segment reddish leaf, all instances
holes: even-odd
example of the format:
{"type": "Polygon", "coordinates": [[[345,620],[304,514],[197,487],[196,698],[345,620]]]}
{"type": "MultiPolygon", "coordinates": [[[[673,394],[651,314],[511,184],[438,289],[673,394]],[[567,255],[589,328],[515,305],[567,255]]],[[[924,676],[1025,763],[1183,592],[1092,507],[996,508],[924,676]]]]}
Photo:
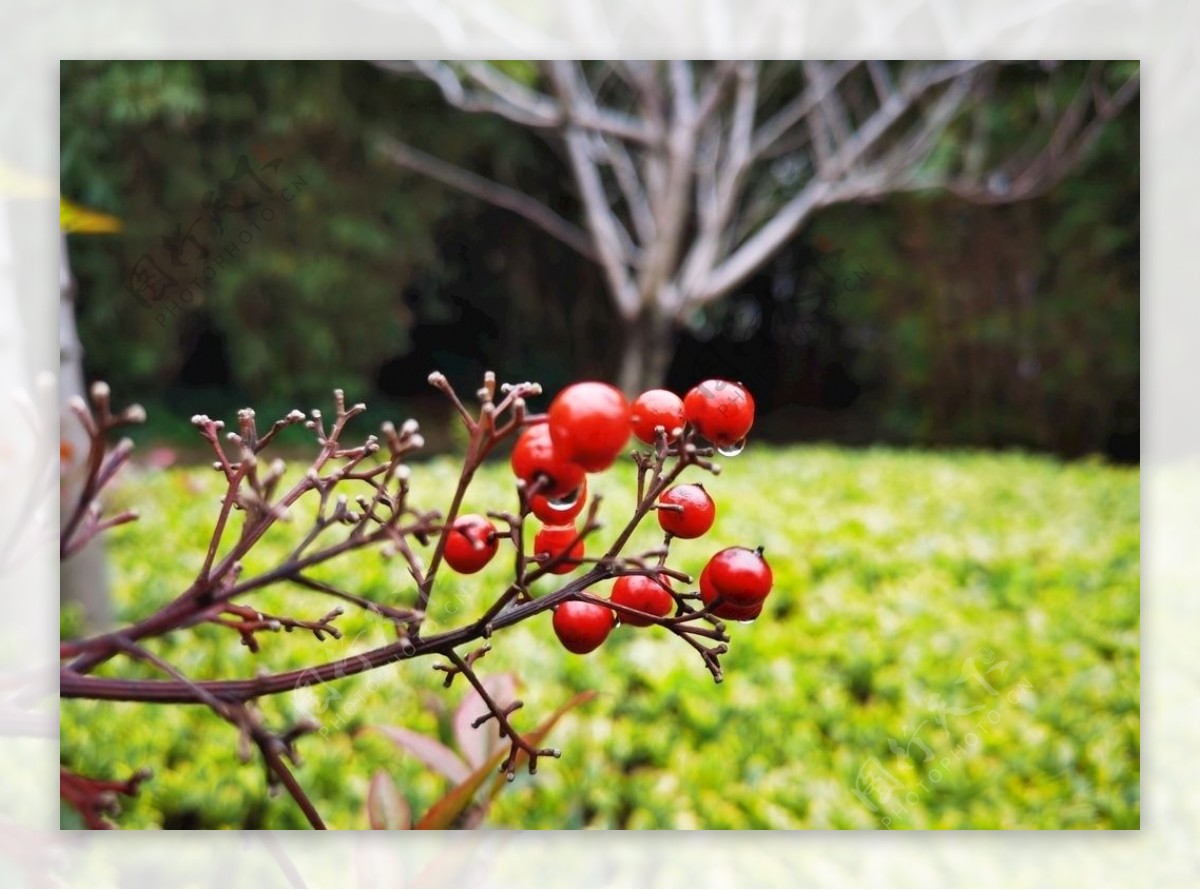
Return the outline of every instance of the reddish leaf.
{"type": "Polygon", "coordinates": [[[456,820],[471,804],[476,793],[492,772],[496,770],[506,755],[506,748],[494,754],[490,759],[468,776],[466,780],[451,790],[434,804],[417,823],[415,828],[419,830],[442,830],[451,828],[456,820]]]}
{"type": "MultiPolygon", "coordinates": [[[[503,743],[499,735],[499,728],[494,718],[476,729],[471,726],[473,722],[489,710],[476,690],[472,687],[468,691],[453,716],[453,729],[458,749],[472,768],[480,767],[503,743]]],[[[490,697],[502,708],[515,700],[517,695],[516,678],[511,674],[500,674],[484,678],[482,682],[490,697]]]]}
{"type": "Polygon", "coordinates": [[[386,726],[372,727],[383,734],[400,747],[408,751],[432,769],[455,783],[461,783],[471,775],[471,769],[453,751],[435,739],[402,727],[386,726]]]}
{"type": "Polygon", "coordinates": [[[368,820],[372,830],[405,830],[411,828],[411,815],[409,806],[406,800],[400,793],[391,777],[384,770],[378,770],[373,776],[368,790],[367,805],[368,820]]]}

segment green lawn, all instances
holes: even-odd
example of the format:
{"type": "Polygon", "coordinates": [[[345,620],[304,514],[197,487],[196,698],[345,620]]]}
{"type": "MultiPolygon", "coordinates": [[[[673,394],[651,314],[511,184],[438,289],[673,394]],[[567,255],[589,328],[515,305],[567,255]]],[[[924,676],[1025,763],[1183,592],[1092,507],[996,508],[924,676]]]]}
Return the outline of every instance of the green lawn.
{"type": "MultiPolygon", "coordinates": [[[[1139,472],[1133,469],[1011,455],[752,446],[706,484],[719,505],[716,528],[702,540],[677,542],[671,565],[696,575],[710,553],[733,544],[764,545],[777,585],[760,620],[732,627],[725,682],[716,686],[692,649],[660,629],[621,628],[592,656],[572,656],[557,646],[547,614],[497,635],[481,672],[514,671],[525,681],[517,727],[531,727],[578,690],[597,690],[598,697],[560,722],[550,740],[564,755],[506,788],[489,814],[489,825],[530,828],[1138,828],[1139,824],[1139,472]]],[[[117,776],[144,764],[156,772],[119,820],[123,827],[305,827],[303,817],[287,796],[267,798],[262,767],[238,761],[235,733],[203,708],[63,702],[63,761],[83,773],[117,776]]],[[[373,771],[389,771],[418,814],[446,790],[446,782],[376,734],[351,731],[382,723],[448,734],[449,714],[465,690],[442,690],[430,661],[418,661],[263,702],[264,714],[276,721],[310,712],[343,728],[304,740],[299,776],[333,827],[366,828],[363,804],[373,771]]],[[[111,535],[114,584],[124,620],[140,618],[186,585],[201,563],[220,489],[212,470],[191,469],[131,477],[113,499],[140,506],[143,519],[111,535]]],[[[348,613],[342,642],[297,634],[264,637],[258,656],[243,649],[233,632],[211,627],[178,633],[156,648],[195,678],[243,676],[329,660],[388,640],[385,626],[348,613]]],[[[411,584],[400,565],[371,552],[328,569],[343,585],[395,604],[411,601],[411,584]]],[[[479,576],[443,576],[431,617],[449,627],[461,603],[469,614],[502,582],[510,561],[498,559],[479,576]]],[[[440,460],[413,467],[415,503],[444,508],[457,470],[440,460]]],[[[631,468],[592,479],[611,533],[634,499],[631,468]]],[[[505,463],[482,473],[464,505],[473,512],[516,503],[505,463]]],[[[283,587],[254,601],[262,608],[315,618],[329,605],[310,593],[283,587]]],[[[259,568],[280,554],[293,527],[260,547],[259,568]]],[[[653,519],[633,545],[656,545],[653,519]]]]}

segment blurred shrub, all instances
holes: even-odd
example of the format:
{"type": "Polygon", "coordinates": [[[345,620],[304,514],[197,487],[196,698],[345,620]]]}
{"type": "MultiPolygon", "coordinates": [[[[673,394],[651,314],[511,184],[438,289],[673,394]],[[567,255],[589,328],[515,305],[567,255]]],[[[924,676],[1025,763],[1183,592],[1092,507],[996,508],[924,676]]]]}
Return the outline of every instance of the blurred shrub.
{"type": "MultiPolygon", "coordinates": [[[[480,156],[503,176],[531,158],[531,139],[501,132],[498,122],[473,116],[454,128],[442,127],[442,104],[431,84],[391,76],[365,63],[235,62],[67,62],[62,67],[62,183],[63,193],[117,215],[127,223],[121,236],[99,243],[73,242],[72,260],[80,285],[79,314],[89,366],[124,391],[141,395],[172,383],[234,388],[248,396],[324,397],[333,368],[347,390],[370,391],[385,360],[410,351],[415,309],[405,299],[407,287],[419,286],[417,311],[452,322],[461,310],[453,295],[435,285],[444,265],[437,233],[447,218],[469,226],[462,197],[438,184],[403,173],[371,148],[381,127],[464,163],[480,156]],[[214,275],[200,280],[204,294],[164,321],[158,317],[168,300],[146,309],[126,287],[130,272],[148,254],[167,274],[181,275],[166,256],[163,239],[190,234],[197,240],[183,243],[186,278],[212,268],[214,275]],[[243,158],[275,194],[265,196],[246,175],[233,187],[221,185],[235,175],[243,158]],[[274,212],[274,219],[252,226],[259,211],[237,211],[257,202],[274,212]],[[215,221],[208,216],[207,200],[226,208],[215,221]],[[248,228],[252,242],[238,244],[237,236],[248,228]],[[237,248],[215,264],[230,243],[237,248]],[[286,185],[292,200],[280,200],[286,185]]],[[[457,341],[467,355],[475,351],[471,326],[458,326],[457,341]]]]}
{"type": "MultiPolygon", "coordinates": [[[[1139,823],[1139,474],[1093,462],[1069,464],[1011,454],[931,454],[753,446],[708,485],[721,506],[714,530],[704,540],[677,543],[679,568],[695,573],[720,546],[762,543],[774,568],[777,588],[759,622],[734,626],[724,683],[715,686],[690,649],[661,632],[620,627],[601,650],[585,659],[567,654],[555,643],[548,616],[502,632],[481,667],[483,674],[513,672],[525,680],[517,725],[530,728],[577,692],[594,689],[599,697],[563,718],[552,739],[565,754],[505,789],[490,812],[488,825],[526,828],[871,828],[986,828],[1136,828],[1139,823]]],[[[122,827],[303,828],[303,818],[288,797],[267,798],[262,770],[239,763],[232,731],[201,708],[62,702],[62,760],[85,774],[120,775],[145,764],[157,772],[121,818],[122,827]]],[[[365,828],[364,804],[373,773],[387,770],[414,812],[422,812],[448,788],[441,778],[364,726],[388,724],[448,737],[450,714],[466,690],[441,690],[441,676],[424,660],[263,701],[269,719],[313,714],[330,732],[303,740],[301,778],[331,825],[365,828]]],[[[213,473],[197,469],[144,474],[120,488],[121,501],[140,505],[143,519],[112,536],[116,589],[124,619],[136,619],[181,590],[202,559],[218,491],[213,473]]],[[[388,640],[381,624],[349,613],[342,642],[280,635],[253,656],[226,630],[208,626],[164,640],[161,652],[194,677],[245,676],[333,659],[388,640]]],[[[503,559],[473,577],[444,576],[430,620],[445,627],[462,620],[507,573],[503,559]]],[[[400,566],[371,556],[333,567],[344,586],[395,604],[412,599],[411,583],[400,566]]],[[[451,463],[436,459],[413,472],[415,504],[442,506],[457,474],[451,463]]],[[[499,463],[479,475],[463,508],[477,511],[513,503],[509,472],[499,463]]],[[[608,534],[633,501],[632,472],[603,479],[608,534]]],[[[270,610],[319,615],[327,604],[304,590],[279,590],[255,602],[270,610]]],[[[282,538],[264,542],[260,559],[286,546],[282,538]]],[[[658,538],[649,527],[633,543],[654,546],[658,538]]]]}

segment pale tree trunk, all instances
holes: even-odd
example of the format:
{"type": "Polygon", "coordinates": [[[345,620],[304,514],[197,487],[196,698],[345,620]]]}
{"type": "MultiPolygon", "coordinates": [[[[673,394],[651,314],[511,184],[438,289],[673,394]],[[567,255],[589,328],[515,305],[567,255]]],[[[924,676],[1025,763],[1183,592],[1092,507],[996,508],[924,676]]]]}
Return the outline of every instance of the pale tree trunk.
{"type": "Polygon", "coordinates": [[[674,352],[677,327],[670,319],[651,309],[646,309],[639,316],[624,322],[621,328],[621,359],[617,384],[630,399],[649,389],[660,388],[664,385],[674,352]]]}
{"type": "MultiPolygon", "coordinates": [[[[82,472],[87,458],[88,438],[77,418],[67,408],[67,401],[74,396],[86,398],[82,363],[83,349],[78,337],[74,316],[75,283],[70,269],[66,236],[64,232],[61,245],[60,282],[60,410],[62,443],[69,446],[70,457],[64,460],[60,492],[61,522],[66,522],[79,495],[82,483],[82,472]]],[[[60,597],[63,604],[73,603],[81,606],[88,631],[102,631],[112,626],[113,618],[109,594],[108,567],[102,536],[96,536],[80,551],[62,563],[60,573],[60,597]]]]}
{"type": "Polygon", "coordinates": [[[537,197],[463,169],[388,138],[382,148],[397,164],[515,213],[601,267],[615,309],[623,320],[619,385],[629,394],[663,384],[675,343],[672,320],[724,298],[746,282],[792,240],[816,211],[832,204],[879,199],[890,194],[941,189],[978,203],[1007,203],[1043,195],[1077,166],[1111,119],[1139,95],[1140,73],[1135,70],[1113,90],[1113,63],[1092,62],[1080,78],[1075,67],[1043,67],[1045,94],[1070,96],[1060,104],[1038,101],[1038,118],[1023,146],[1000,149],[986,128],[976,127],[962,153],[979,160],[964,173],[932,172],[928,160],[946,144],[946,133],[966,113],[1008,100],[994,90],[1003,61],[886,62],[618,61],[587,64],[561,60],[543,63],[534,78],[518,79],[492,63],[464,61],[377,62],[391,71],[418,74],[435,83],[448,103],[469,112],[494,114],[541,134],[564,151],[583,209],[577,222],[563,217],[537,197]],[[788,75],[801,82],[790,94],[779,94],[788,75]]]}

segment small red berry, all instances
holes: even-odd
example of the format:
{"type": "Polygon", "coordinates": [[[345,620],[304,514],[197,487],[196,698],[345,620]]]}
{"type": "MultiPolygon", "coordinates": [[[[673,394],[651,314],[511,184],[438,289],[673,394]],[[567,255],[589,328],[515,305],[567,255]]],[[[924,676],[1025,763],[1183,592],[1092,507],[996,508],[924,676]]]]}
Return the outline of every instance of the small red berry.
{"type": "Polygon", "coordinates": [[[686,418],[699,434],[719,448],[731,448],[746,437],[754,422],[755,410],[754,401],[748,390],[739,384],[723,380],[707,380],[689,390],[684,399],[684,409],[686,418]]]}
{"type": "Polygon", "coordinates": [[[701,484],[685,484],[673,488],[664,493],[659,500],[662,505],[678,507],[682,509],[665,509],[661,506],[658,509],[658,521],[663,530],[677,537],[687,539],[697,538],[707,533],[713,524],[716,513],[716,504],[701,484]]]}
{"type": "Polygon", "coordinates": [[[584,508],[587,497],[587,483],[586,477],[579,487],[558,498],[550,498],[538,491],[530,500],[530,509],[535,516],[546,524],[555,525],[568,523],[574,520],[584,508]]]}
{"type": "Polygon", "coordinates": [[[555,633],[565,649],[576,654],[586,654],[595,650],[606,640],[614,625],[614,614],[609,608],[592,602],[570,600],[560,604],[555,608],[552,622],[555,633]]]}
{"type": "Polygon", "coordinates": [[[624,395],[614,387],[601,382],[585,382],[571,385],[559,393],[550,405],[548,419],[550,434],[556,448],[565,456],[589,472],[600,472],[610,467],[624,447],[630,435],[630,409],[624,395]]]}
{"type": "Polygon", "coordinates": [[[584,539],[575,540],[578,534],[576,528],[572,525],[553,526],[547,525],[537,532],[534,542],[533,553],[537,555],[546,554],[546,562],[556,559],[561,554],[567,554],[565,558],[548,570],[553,574],[567,574],[578,567],[585,553],[584,539]]]}
{"type": "MultiPolygon", "coordinates": [[[[726,598],[711,612],[715,617],[725,620],[753,620],[761,612],[762,602],[739,605],[726,598]]],[[[707,564],[700,577],[699,584],[702,600],[705,606],[711,606],[716,599],[718,594],[711,582],[711,572],[707,564]]]]}
{"type": "MultiPolygon", "coordinates": [[[[613,587],[610,599],[614,603],[659,617],[666,617],[672,610],[676,603],[670,592],[670,585],[667,576],[624,575],[618,577],[613,587]]],[[[654,622],[649,618],[622,612],[618,612],[621,621],[627,624],[640,627],[648,626],[654,622]]]]}
{"type": "Polygon", "coordinates": [[[496,555],[499,545],[496,527],[486,518],[476,514],[468,514],[457,517],[447,537],[443,555],[446,562],[452,569],[463,574],[472,574],[482,569],[496,555]]]}
{"type": "Polygon", "coordinates": [[[699,581],[701,597],[705,605],[711,605],[720,595],[722,602],[713,612],[716,617],[737,620],[751,620],[759,614],[765,599],[770,592],[773,584],[773,576],[769,565],[763,557],[761,549],[753,551],[742,547],[732,547],[721,551],[712,557],[702,572],[699,581]]]}
{"type": "Polygon", "coordinates": [[[724,602],[711,613],[716,617],[724,620],[753,621],[761,614],[763,607],[763,602],[747,606],[738,606],[728,602],[724,602]]]}
{"type": "Polygon", "coordinates": [[[630,414],[634,435],[641,441],[651,445],[656,444],[655,428],[660,425],[665,429],[668,441],[672,441],[677,438],[685,423],[683,400],[670,391],[662,389],[653,389],[645,392],[638,396],[631,405],[630,414]]]}
{"type": "Polygon", "coordinates": [[[584,482],[585,474],[582,468],[563,456],[563,452],[554,445],[547,423],[539,423],[525,429],[516,442],[511,457],[511,465],[515,475],[531,487],[538,478],[544,480],[538,491],[547,497],[561,497],[578,488],[584,482]]]}

